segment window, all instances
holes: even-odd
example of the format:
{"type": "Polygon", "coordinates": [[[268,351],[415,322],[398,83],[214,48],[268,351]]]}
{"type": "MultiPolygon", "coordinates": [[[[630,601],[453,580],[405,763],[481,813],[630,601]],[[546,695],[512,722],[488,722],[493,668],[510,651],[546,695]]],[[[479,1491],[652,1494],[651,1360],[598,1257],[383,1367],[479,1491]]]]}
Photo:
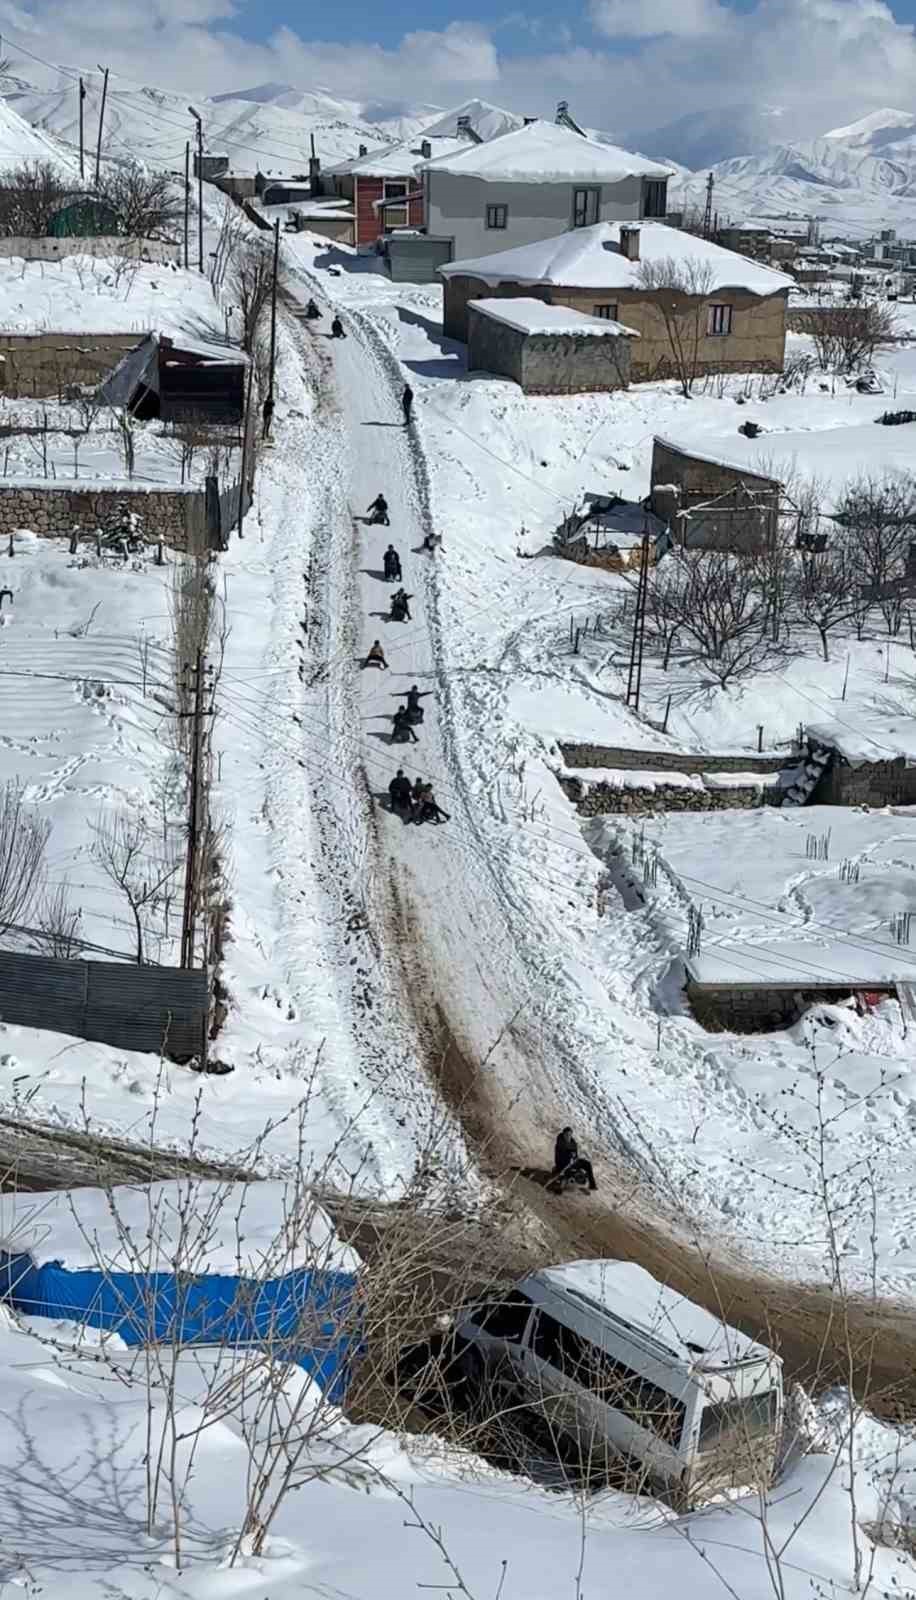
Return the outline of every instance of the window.
{"type": "MultiPolygon", "coordinates": [[[[409,217],[407,204],[400,206],[386,204],[382,214],[384,228],[388,229],[408,225],[409,217]]],[[[394,200],[406,199],[408,192],[408,185],[406,181],[400,180],[384,180],[383,187],[383,197],[386,202],[394,200]]]]}
{"type": "Polygon", "coordinates": [[[573,191],[573,227],[591,226],[599,221],[601,189],[593,188],[578,188],[573,191]]]}
{"type": "Polygon", "coordinates": [[[666,214],[666,200],[667,180],[646,180],[643,186],[643,215],[648,218],[664,218],[666,214]]]}
{"type": "Polygon", "coordinates": [[[732,329],[732,306],[723,304],[713,304],[708,307],[707,332],[708,336],[726,336],[730,334],[732,329]]]}
{"type": "Polygon", "coordinates": [[[700,1449],[711,1449],[722,1443],[730,1435],[737,1435],[741,1441],[770,1432],[774,1429],[777,1411],[777,1394],[775,1389],[743,1399],[737,1399],[708,1406],[702,1410],[698,1445],[700,1449]]]}
{"type": "Polygon", "coordinates": [[[598,318],[613,321],[618,321],[618,307],[616,303],[603,303],[594,305],[592,309],[592,315],[598,318]]]}
{"type": "Polygon", "coordinates": [[[492,204],[486,206],[486,229],[506,230],[507,225],[508,206],[504,204],[492,204]]]}
{"type": "Polygon", "coordinates": [[[511,1291],[502,1301],[490,1303],[474,1311],[473,1322],[492,1335],[516,1342],[521,1339],[527,1325],[532,1303],[521,1291],[511,1291]]]}
{"type": "Polygon", "coordinates": [[[616,1360],[569,1328],[541,1312],[537,1315],[532,1340],[532,1349],[537,1356],[641,1427],[654,1433],[675,1449],[679,1445],[686,1416],[686,1406],[683,1402],[616,1360]]]}

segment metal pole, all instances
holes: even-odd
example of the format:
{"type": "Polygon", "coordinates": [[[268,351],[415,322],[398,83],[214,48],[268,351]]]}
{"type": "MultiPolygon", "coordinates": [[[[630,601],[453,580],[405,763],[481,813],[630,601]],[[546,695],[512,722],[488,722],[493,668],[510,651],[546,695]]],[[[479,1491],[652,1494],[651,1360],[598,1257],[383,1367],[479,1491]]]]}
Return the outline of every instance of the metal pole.
{"type": "Polygon", "coordinates": [[[109,69],[98,66],[103,73],[103,86],[100,109],[98,131],[94,181],[97,189],[99,183],[101,154],[104,118],[106,106],[109,69]]]}
{"type": "Polygon", "coordinates": [[[190,142],[186,140],[185,153],[185,182],[183,248],[184,266],[186,270],[189,265],[189,217],[190,195],[190,142]]]}
{"type": "Polygon", "coordinates": [[[278,218],[275,223],[274,235],[274,252],[271,303],[270,356],[268,396],[272,403],[274,398],[274,385],[276,350],[276,330],[278,279],[280,236],[280,223],[278,218]]]}
{"type": "Polygon", "coordinates": [[[193,967],[196,912],[196,884],[199,822],[199,794],[202,718],[203,666],[203,652],[198,648],[194,670],[195,675],[189,812],[180,963],[183,968],[193,967]]]}
{"type": "Polygon", "coordinates": [[[198,119],[197,129],[198,135],[198,241],[199,271],[203,275],[204,269],[203,220],[203,140],[202,121],[198,119]]]}
{"type": "Polygon", "coordinates": [[[83,79],[80,76],[79,83],[79,150],[80,172],[81,179],[85,179],[84,150],[84,103],[86,96],[86,91],[83,79]]]}

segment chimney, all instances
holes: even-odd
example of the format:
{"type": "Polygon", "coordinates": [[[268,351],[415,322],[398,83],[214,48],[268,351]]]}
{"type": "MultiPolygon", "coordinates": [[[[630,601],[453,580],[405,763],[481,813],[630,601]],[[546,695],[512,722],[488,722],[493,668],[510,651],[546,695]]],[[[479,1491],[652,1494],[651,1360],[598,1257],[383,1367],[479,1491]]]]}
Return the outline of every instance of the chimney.
{"type": "Polygon", "coordinates": [[[368,147],[364,144],[360,143],[358,147],[358,157],[361,158],[368,154],[368,147]]]}
{"type": "Polygon", "coordinates": [[[628,261],[638,262],[640,258],[640,228],[636,225],[620,225],[620,252],[628,261]]]}
{"type": "Polygon", "coordinates": [[[320,195],[322,190],[320,171],[320,159],[316,154],[314,136],[312,133],[310,142],[309,173],[309,184],[311,197],[316,197],[320,195]]]}
{"type": "Polygon", "coordinates": [[[458,137],[468,138],[470,134],[470,115],[462,115],[457,118],[456,133],[458,137]]]}
{"type": "Polygon", "coordinates": [[[563,123],[569,114],[569,110],[568,101],[564,99],[558,102],[556,110],[556,115],[555,120],[558,124],[563,123]]]}
{"type": "Polygon", "coordinates": [[[424,160],[429,160],[432,155],[432,147],[431,142],[427,139],[421,140],[420,149],[420,154],[424,160]]]}

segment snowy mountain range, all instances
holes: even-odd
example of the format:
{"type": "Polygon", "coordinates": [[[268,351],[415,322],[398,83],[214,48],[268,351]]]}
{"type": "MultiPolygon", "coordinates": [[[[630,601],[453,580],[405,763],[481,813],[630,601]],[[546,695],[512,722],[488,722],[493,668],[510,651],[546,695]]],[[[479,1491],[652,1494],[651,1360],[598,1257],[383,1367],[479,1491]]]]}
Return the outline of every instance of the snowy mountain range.
{"type": "MultiPolygon", "coordinates": [[[[589,129],[591,136],[670,162],[673,178],[670,193],[671,208],[703,206],[708,171],[714,175],[714,207],[723,220],[801,221],[816,216],[827,230],[870,233],[883,226],[896,226],[903,233],[916,233],[916,113],[885,107],[804,143],[779,139],[784,117],[778,106],[740,108],[728,107],[688,115],[655,130],[634,135],[589,129]],[[724,159],[710,160],[724,149],[733,151],[724,159]]],[[[513,111],[476,99],[449,110],[423,103],[396,105],[342,98],[318,86],[307,90],[285,83],[267,82],[197,100],[208,149],[227,154],[235,171],[300,171],[305,169],[313,140],[325,167],[356,153],[362,143],[370,148],[426,133],[454,134],[458,117],[465,114],[484,140],[521,125],[522,118],[513,111]]],[[[29,74],[29,63],[13,61],[1,85],[0,162],[50,155],[73,171],[78,143],[78,73],[65,66],[41,78],[29,74]]],[[[152,87],[122,87],[115,79],[109,86],[102,151],[114,160],[137,156],[157,166],[182,170],[185,143],[196,135],[185,97],[152,87]]],[[[86,77],[85,127],[87,147],[93,148],[100,110],[101,77],[86,77]]]]}

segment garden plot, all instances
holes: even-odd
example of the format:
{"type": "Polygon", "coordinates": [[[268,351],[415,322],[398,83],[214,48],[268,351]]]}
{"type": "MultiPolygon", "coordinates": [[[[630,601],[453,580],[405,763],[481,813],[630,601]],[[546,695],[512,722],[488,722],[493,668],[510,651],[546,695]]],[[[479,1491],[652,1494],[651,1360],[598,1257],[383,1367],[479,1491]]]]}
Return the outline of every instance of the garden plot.
{"type": "Polygon", "coordinates": [[[145,334],[154,331],[223,340],[227,331],[225,314],[217,306],[209,279],[168,264],[74,255],[52,262],[28,262],[13,257],[0,262],[0,328],[20,335],[47,331],[100,333],[108,332],[145,334]]]}
{"type": "MultiPolygon", "coordinates": [[[[24,533],[17,537],[14,558],[2,560],[0,585],[12,592],[0,611],[0,782],[20,784],[26,805],[48,824],[47,891],[64,893],[80,915],[79,938],[134,958],[137,933],[123,893],[113,885],[98,856],[100,833],[126,819],[148,826],[151,862],[174,849],[183,812],[183,774],[169,737],[174,709],[169,592],[172,564],[157,566],[152,556],[110,561],[83,553],[72,558],[65,545],[24,533]]],[[[142,937],[149,960],[172,960],[180,921],[180,879],[176,871],[160,897],[142,916],[142,937]]]]}
{"type": "Polygon", "coordinates": [[[600,849],[624,847],[653,896],[667,932],[689,951],[697,911],[702,912],[702,931],[691,965],[699,980],[732,984],[797,982],[801,988],[848,980],[852,986],[916,979],[916,828],[912,816],[826,807],[678,814],[649,818],[635,830],[607,821],[595,824],[600,849]]]}

